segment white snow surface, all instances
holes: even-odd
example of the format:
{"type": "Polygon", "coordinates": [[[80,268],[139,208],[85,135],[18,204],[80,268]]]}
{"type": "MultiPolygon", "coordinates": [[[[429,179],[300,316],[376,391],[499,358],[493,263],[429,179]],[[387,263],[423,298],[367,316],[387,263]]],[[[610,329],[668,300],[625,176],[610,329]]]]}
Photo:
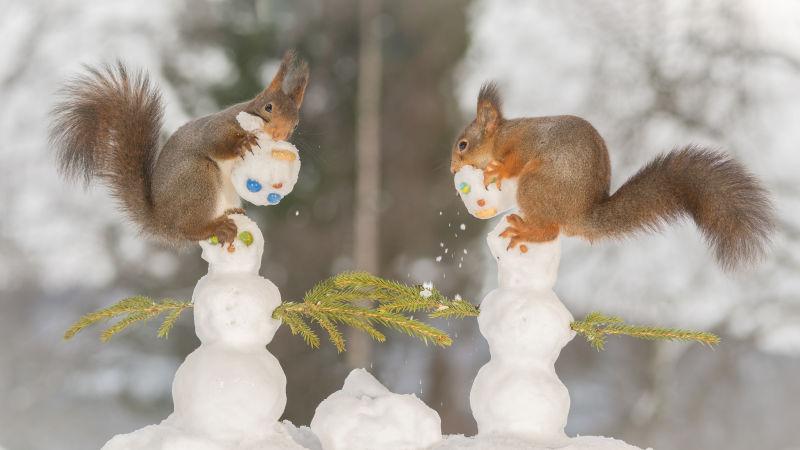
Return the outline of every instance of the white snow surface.
{"type": "Polygon", "coordinates": [[[509,210],[516,206],[517,179],[503,179],[499,189],[493,182],[488,187],[484,185],[484,171],[468,165],[461,168],[454,176],[454,184],[469,213],[475,217],[482,219],[489,219],[509,210]]]}
{"type": "Polygon", "coordinates": [[[209,262],[209,273],[198,282],[193,294],[195,327],[202,344],[187,357],[176,373],[172,388],[174,412],[159,425],[152,425],[129,434],[116,436],[104,446],[103,450],[124,450],[161,449],[165,450],[258,449],[303,449],[291,438],[292,427],[278,422],[286,404],[286,377],[278,361],[265,347],[272,339],[281,322],[271,318],[272,312],[280,303],[280,294],[274,284],[258,275],[264,242],[261,232],[253,221],[242,215],[233,215],[240,232],[250,232],[253,238],[249,246],[238,238],[234,243],[224,245],[201,242],[203,258],[209,262]]]}
{"type": "Polygon", "coordinates": [[[231,171],[231,182],[238,195],[243,199],[256,205],[264,206],[277,204],[293,190],[298,178],[301,164],[298,150],[293,144],[283,141],[274,141],[262,128],[263,120],[248,113],[242,112],[237,115],[237,119],[242,128],[255,134],[258,139],[258,146],[252,147],[251,152],[246,152],[244,158],[235,162],[231,171]]]}
{"type": "Polygon", "coordinates": [[[396,394],[391,392],[364,369],[354,369],[347,377],[341,390],[333,393],[318,406],[311,423],[311,429],[319,439],[324,450],[364,450],[371,449],[402,450],[424,449],[442,440],[440,416],[427,406],[413,394],[396,394]]]}
{"type": "Polygon", "coordinates": [[[609,450],[641,450],[640,448],[630,445],[622,441],[611,438],[595,436],[582,436],[569,439],[564,445],[550,446],[533,445],[528,441],[506,436],[492,435],[472,437],[465,437],[461,435],[451,435],[439,444],[433,446],[429,450],[452,450],[469,449],[492,450],[609,450]]]}

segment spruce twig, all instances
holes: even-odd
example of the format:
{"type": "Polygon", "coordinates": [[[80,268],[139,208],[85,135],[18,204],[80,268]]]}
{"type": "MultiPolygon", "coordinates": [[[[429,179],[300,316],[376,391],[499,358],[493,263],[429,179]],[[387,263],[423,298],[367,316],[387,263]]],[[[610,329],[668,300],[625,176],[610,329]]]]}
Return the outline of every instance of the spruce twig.
{"type": "Polygon", "coordinates": [[[84,329],[96,323],[123,316],[121,320],[104,330],[100,337],[103,342],[109,341],[112,337],[135,323],[148,321],[164,313],[168,314],[158,330],[158,336],[165,338],[183,310],[192,307],[192,303],[179,301],[172,299],[165,299],[158,302],[144,296],[133,296],[122,300],[109,307],[84,315],[65,332],[64,339],[70,339],[84,329]]]}
{"type": "MultiPolygon", "coordinates": [[[[431,285],[413,286],[382,278],[363,272],[346,272],[332,277],[317,284],[306,293],[302,302],[284,302],[275,309],[272,317],[288,325],[293,335],[300,335],[311,348],[319,348],[322,340],[309,323],[315,323],[326,332],[328,338],[340,353],[347,349],[343,333],[339,330],[338,325],[346,325],[362,331],[378,342],[385,342],[386,336],[375,327],[383,326],[440,346],[450,346],[453,340],[443,331],[407,315],[422,311],[432,318],[461,318],[478,315],[478,309],[460,298],[448,299],[431,285]],[[369,306],[362,306],[362,301],[366,301],[369,306]]],[[[159,337],[166,338],[183,311],[194,306],[190,303],[169,299],[156,301],[144,296],[137,296],[124,299],[109,307],[85,315],[75,322],[63,336],[67,340],[87,327],[99,322],[121,318],[101,333],[101,340],[105,342],[134,324],[151,320],[166,313],[157,333],[159,337]]]]}
{"type": "Polygon", "coordinates": [[[604,350],[607,335],[626,335],[641,339],[652,340],[687,341],[693,341],[712,346],[720,342],[719,337],[713,333],[679,329],[633,325],[627,325],[620,317],[608,316],[598,312],[590,312],[584,320],[571,322],[570,328],[583,336],[589,344],[598,351],[604,350]]]}
{"type": "Polygon", "coordinates": [[[338,331],[337,324],[343,324],[363,331],[378,342],[385,342],[385,335],[376,329],[374,325],[380,325],[440,346],[450,346],[453,340],[444,332],[405,314],[424,312],[430,317],[459,318],[478,315],[478,310],[473,305],[460,299],[449,299],[430,285],[414,286],[384,279],[365,272],[345,272],[318,283],[307,292],[302,302],[289,302],[276,308],[273,317],[288,323],[293,334],[301,334],[306,338],[312,334],[316,335],[305,320],[317,323],[327,334],[339,352],[345,351],[346,347],[343,335],[338,331]],[[360,306],[365,300],[370,306],[360,306]]]}

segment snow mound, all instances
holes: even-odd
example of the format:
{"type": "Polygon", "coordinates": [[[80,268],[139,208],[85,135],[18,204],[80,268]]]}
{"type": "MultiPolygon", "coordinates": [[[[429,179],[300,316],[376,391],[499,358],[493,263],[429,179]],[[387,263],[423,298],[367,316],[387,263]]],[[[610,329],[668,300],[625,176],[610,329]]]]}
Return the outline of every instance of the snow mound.
{"type": "Polygon", "coordinates": [[[261,450],[265,449],[276,450],[304,450],[305,447],[295,442],[289,432],[282,424],[264,425],[263,437],[224,442],[203,437],[193,433],[188,433],[179,426],[175,425],[174,415],[166,419],[161,424],[148,426],[129,434],[116,436],[103,446],[101,450],[261,450]]]}
{"type": "Polygon", "coordinates": [[[454,184],[463,202],[471,215],[481,219],[489,219],[516,207],[517,179],[503,179],[500,189],[493,183],[486,187],[483,182],[485,172],[472,166],[463,166],[454,176],[454,184]]]}
{"type": "Polygon", "coordinates": [[[354,369],[347,377],[341,390],[333,393],[318,406],[311,423],[311,428],[319,439],[324,450],[365,450],[369,449],[402,450],[424,449],[441,440],[441,423],[439,415],[420,400],[413,394],[404,395],[392,393],[364,369],[354,369]]]}
{"type": "Polygon", "coordinates": [[[454,450],[469,449],[492,450],[609,450],[643,450],[638,447],[633,446],[619,440],[604,437],[592,436],[569,438],[555,446],[542,446],[534,445],[527,441],[511,437],[491,435],[487,436],[467,437],[460,435],[449,436],[437,445],[432,446],[429,450],[454,450]]]}
{"type": "Polygon", "coordinates": [[[253,132],[258,137],[258,145],[245,154],[244,158],[235,162],[231,171],[231,181],[238,195],[249,202],[258,205],[264,206],[277,204],[293,190],[298,178],[301,164],[298,150],[293,144],[283,141],[275,141],[261,129],[262,120],[247,113],[242,112],[236,117],[243,129],[253,132]]]}

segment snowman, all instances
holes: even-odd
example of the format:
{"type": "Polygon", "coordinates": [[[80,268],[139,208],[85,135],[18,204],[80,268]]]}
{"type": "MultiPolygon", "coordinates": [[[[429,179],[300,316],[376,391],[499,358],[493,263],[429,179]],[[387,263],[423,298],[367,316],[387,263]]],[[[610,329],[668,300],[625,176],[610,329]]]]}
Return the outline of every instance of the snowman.
{"type": "Polygon", "coordinates": [[[202,344],[186,358],[177,371],[172,386],[174,413],[160,424],[147,427],[130,434],[117,436],[107,443],[103,450],[131,450],[154,449],[166,450],[279,449],[303,449],[292,439],[279,419],[286,405],[286,377],[277,359],[266,349],[282,322],[272,318],[273,311],[282,301],[276,285],[258,274],[265,241],[257,225],[244,215],[232,215],[239,231],[237,240],[227,245],[206,241],[201,242],[202,258],[209,263],[209,271],[196,285],[193,295],[195,331],[202,344]]]}
{"type": "MultiPolygon", "coordinates": [[[[479,446],[534,449],[543,448],[586,449],[633,449],[637,448],[613,439],[593,436],[568,438],[564,431],[570,407],[569,392],[556,374],[554,366],[562,348],[576,336],[569,326],[574,318],[552,290],[556,282],[560,256],[560,239],[539,243],[529,243],[508,250],[509,239],[500,236],[507,226],[506,214],[487,236],[487,243],[498,267],[498,287],[487,294],[481,303],[478,321],[480,331],[489,344],[491,358],[478,372],[470,393],[470,406],[478,427],[478,435],[474,438],[455,437],[434,448],[440,450],[479,446]]],[[[516,213],[516,179],[504,180],[500,189],[495,184],[485,187],[483,172],[471,166],[464,166],[454,177],[456,189],[471,215],[487,220],[505,212],[516,213]]]]}

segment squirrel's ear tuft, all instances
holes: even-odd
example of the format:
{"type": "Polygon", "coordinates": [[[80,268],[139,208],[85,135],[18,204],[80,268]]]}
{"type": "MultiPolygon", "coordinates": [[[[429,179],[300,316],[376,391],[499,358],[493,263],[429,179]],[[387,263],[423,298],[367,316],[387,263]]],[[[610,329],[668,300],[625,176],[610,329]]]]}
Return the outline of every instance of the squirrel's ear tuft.
{"type": "Polygon", "coordinates": [[[287,50],[284,54],[277,72],[270,84],[266,90],[271,91],[276,91],[282,88],[282,86],[287,74],[297,57],[294,50],[287,50]]]}
{"type": "Polygon", "coordinates": [[[478,95],[477,110],[477,121],[481,128],[487,132],[493,133],[499,125],[502,119],[502,103],[497,85],[492,81],[483,84],[478,95]]]}
{"type": "Polygon", "coordinates": [[[305,91],[309,78],[309,68],[307,62],[293,54],[293,59],[287,70],[287,72],[282,84],[282,89],[292,100],[298,108],[302,103],[305,91]]]}

